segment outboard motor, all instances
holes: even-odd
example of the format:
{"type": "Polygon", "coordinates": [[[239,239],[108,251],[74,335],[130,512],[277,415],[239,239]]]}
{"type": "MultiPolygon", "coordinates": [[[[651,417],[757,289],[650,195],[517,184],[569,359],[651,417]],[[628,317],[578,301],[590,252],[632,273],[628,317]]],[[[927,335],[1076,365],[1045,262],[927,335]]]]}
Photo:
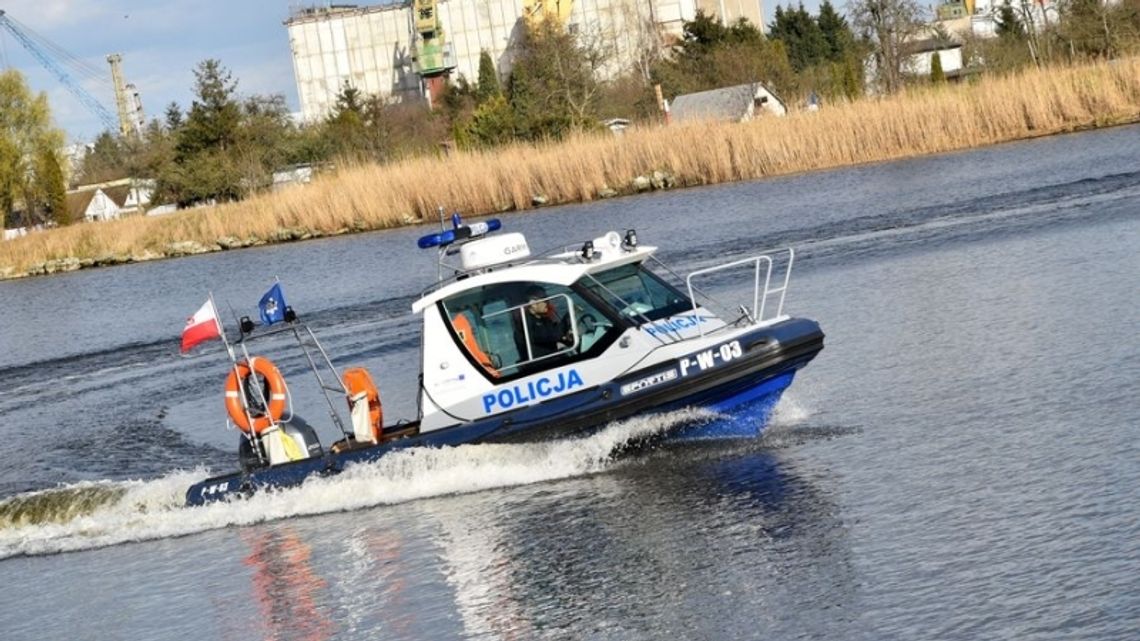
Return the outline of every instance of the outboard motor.
{"type": "Polygon", "coordinates": [[[242,470],[247,472],[267,465],[274,465],[323,456],[323,450],[315,430],[300,415],[293,415],[290,420],[280,422],[261,433],[256,439],[263,456],[259,457],[254,451],[249,439],[243,436],[239,445],[239,462],[242,470]]]}

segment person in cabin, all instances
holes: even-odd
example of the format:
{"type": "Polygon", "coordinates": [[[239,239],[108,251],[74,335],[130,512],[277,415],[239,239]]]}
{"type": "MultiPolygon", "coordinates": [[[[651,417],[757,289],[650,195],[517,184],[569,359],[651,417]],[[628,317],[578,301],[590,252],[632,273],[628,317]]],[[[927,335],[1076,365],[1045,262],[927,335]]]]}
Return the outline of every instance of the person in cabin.
{"type": "Polygon", "coordinates": [[[544,288],[538,285],[533,285],[526,289],[527,303],[522,314],[526,324],[526,334],[520,331],[515,336],[520,355],[525,359],[527,352],[526,340],[529,336],[532,360],[564,350],[572,341],[568,339],[563,321],[559,316],[554,304],[548,298],[544,288]]]}

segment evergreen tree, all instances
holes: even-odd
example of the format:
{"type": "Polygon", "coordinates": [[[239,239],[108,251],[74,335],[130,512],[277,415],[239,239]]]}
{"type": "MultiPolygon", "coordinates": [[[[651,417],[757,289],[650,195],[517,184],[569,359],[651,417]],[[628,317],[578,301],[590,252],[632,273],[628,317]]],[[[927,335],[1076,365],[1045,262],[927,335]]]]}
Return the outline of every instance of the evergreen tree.
{"type": "Polygon", "coordinates": [[[1011,4],[1003,4],[999,9],[998,15],[996,18],[996,33],[999,38],[1007,40],[1011,39],[1018,40],[1024,39],[1025,33],[1017,13],[1011,4]]]}
{"type": "Polygon", "coordinates": [[[829,0],[824,0],[820,5],[817,23],[827,46],[825,58],[832,62],[839,62],[853,53],[855,38],[845,18],[838,13],[829,0]]]}
{"type": "Polygon", "coordinates": [[[130,173],[127,168],[128,162],[127,150],[118,137],[114,136],[109,132],[105,131],[97,136],[95,140],[85,154],[77,173],[77,183],[82,184],[88,184],[104,182],[126,177],[130,173]]]}
{"type": "MultiPolygon", "coordinates": [[[[243,114],[241,106],[236,97],[236,82],[218,60],[210,59],[201,62],[195,70],[195,99],[187,116],[175,132],[174,155],[172,163],[161,168],[156,177],[155,199],[163,201],[173,201],[180,206],[212,201],[221,202],[236,200],[243,195],[242,174],[233,155],[233,148],[238,139],[243,114]]],[[[168,108],[168,122],[176,120],[168,108]]]]}
{"type": "Polygon", "coordinates": [[[932,83],[937,84],[944,83],[946,79],[943,69],[939,52],[934,52],[931,61],[931,70],[930,79],[932,83]]]}
{"type": "Polygon", "coordinates": [[[196,96],[179,136],[178,151],[186,156],[203,151],[225,151],[235,141],[241,116],[241,108],[236,96],[237,83],[217,59],[208,59],[198,65],[194,72],[196,80],[195,91],[196,96]]]}
{"type": "MultiPolygon", "coordinates": [[[[659,61],[651,69],[651,78],[654,83],[661,84],[663,92],[667,97],[720,87],[761,81],[769,84],[778,91],[789,86],[792,76],[784,44],[781,40],[765,38],[757,27],[742,19],[726,28],[699,10],[694,20],[683,24],[684,38],[676,47],[671,59],[659,61]]],[[[784,11],[777,6],[777,12],[782,15],[784,11]]]]}
{"type": "Polygon", "coordinates": [[[463,148],[480,148],[506,144],[515,137],[515,115],[510,105],[502,94],[489,98],[478,106],[469,120],[455,131],[456,142],[463,148]]]}
{"type": "Polygon", "coordinates": [[[43,205],[45,217],[60,226],[72,223],[66,202],[65,182],[61,165],[57,152],[53,149],[45,146],[40,148],[37,154],[36,165],[41,201],[43,205]]]}
{"type": "Polygon", "coordinates": [[[369,149],[365,118],[365,108],[364,99],[360,91],[346,82],[337,96],[333,108],[324,123],[324,133],[333,154],[351,157],[367,157],[369,149]]]}
{"type": "Polygon", "coordinates": [[[177,103],[172,101],[166,108],[164,114],[166,128],[170,131],[174,131],[180,128],[184,122],[184,118],[181,109],[177,103]]]}
{"type": "Polygon", "coordinates": [[[801,71],[814,66],[829,58],[830,52],[829,44],[816,20],[808,13],[801,3],[796,9],[781,10],[778,6],[769,34],[772,39],[782,41],[785,45],[789,61],[795,71],[801,71]]]}
{"type": "Polygon", "coordinates": [[[481,105],[490,99],[502,95],[502,91],[498,75],[495,69],[493,61],[489,52],[483,49],[480,55],[478,71],[478,82],[476,92],[477,103],[481,105]]]}

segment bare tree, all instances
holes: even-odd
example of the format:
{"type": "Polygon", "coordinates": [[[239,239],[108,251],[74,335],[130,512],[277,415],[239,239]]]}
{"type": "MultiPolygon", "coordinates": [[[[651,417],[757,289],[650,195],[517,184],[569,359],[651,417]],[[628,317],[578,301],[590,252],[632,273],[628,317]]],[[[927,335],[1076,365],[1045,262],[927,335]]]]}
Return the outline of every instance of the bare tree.
{"type": "Polygon", "coordinates": [[[919,34],[923,28],[924,11],[915,0],[851,0],[846,7],[854,28],[873,44],[877,71],[880,83],[887,92],[892,93],[901,88],[906,59],[904,44],[919,34]]]}

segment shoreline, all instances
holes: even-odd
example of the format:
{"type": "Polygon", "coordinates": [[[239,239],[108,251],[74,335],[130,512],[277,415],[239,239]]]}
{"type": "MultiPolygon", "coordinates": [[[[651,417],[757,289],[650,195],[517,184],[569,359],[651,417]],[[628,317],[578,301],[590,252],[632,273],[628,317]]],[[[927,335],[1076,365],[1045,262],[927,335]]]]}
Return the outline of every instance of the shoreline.
{"type": "Polygon", "coordinates": [[[1061,134],[1140,123],[1140,57],[1104,63],[1030,71],[1014,76],[985,78],[973,84],[925,87],[884,98],[870,98],[779,118],[760,118],[751,122],[639,127],[617,137],[610,134],[579,134],[561,142],[536,145],[511,145],[488,150],[345,168],[306,184],[232,203],[153,217],[138,216],[99,223],[81,223],[0,242],[0,280],[45,275],[435,222],[438,205],[471,218],[664,190],[737,182],[953,152],[1061,134]]]}

